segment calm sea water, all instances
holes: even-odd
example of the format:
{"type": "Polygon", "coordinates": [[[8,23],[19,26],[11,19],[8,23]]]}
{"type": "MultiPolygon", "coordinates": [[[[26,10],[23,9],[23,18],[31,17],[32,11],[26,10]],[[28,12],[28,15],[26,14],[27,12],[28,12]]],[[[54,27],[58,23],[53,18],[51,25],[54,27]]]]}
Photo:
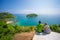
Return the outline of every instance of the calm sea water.
{"type": "Polygon", "coordinates": [[[46,22],[50,25],[55,24],[60,24],[60,17],[57,15],[53,16],[43,15],[38,15],[38,17],[34,18],[28,18],[27,19],[26,14],[13,14],[17,17],[15,19],[19,22],[15,23],[22,26],[33,26],[37,25],[39,20],[41,20],[43,24],[46,22]]]}

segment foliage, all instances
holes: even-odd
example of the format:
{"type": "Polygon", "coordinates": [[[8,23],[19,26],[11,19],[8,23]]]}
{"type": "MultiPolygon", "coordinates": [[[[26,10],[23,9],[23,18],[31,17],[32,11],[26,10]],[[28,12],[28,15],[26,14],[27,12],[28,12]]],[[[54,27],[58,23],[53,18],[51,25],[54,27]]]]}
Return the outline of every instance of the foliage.
{"type": "Polygon", "coordinates": [[[19,26],[17,25],[15,26],[16,32],[28,32],[32,31],[37,27],[33,26],[19,26]]]}
{"type": "Polygon", "coordinates": [[[60,34],[60,29],[59,25],[53,24],[55,25],[52,25],[50,26],[51,30],[55,32],[59,32],[60,34]]]}
{"type": "Polygon", "coordinates": [[[1,36],[0,40],[11,40],[12,39],[12,35],[11,34],[7,34],[9,35],[1,36]]]}
{"type": "Polygon", "coordinates": [[[0,26],[0,40],[10,40],[13,35],[14,32],[14,29],[13,26],[9,24],[9,25],[0,26]],[[9,25],[10,25],[10,26],[9,25]]]}
{"type": "Polygon", "coordinates": [[[28,32],[33,31],[35,30],[36,26],[25,26],[24,28],[24,32],[28,32]]]}
{"type": "Polygon", "coordinates": [[[60,28],[60,25],[59,26],[60,28]]]}
{"type": "Polygon", "coordinates": [[[13,25],[9,24],[7,26],[9,31],[11,32],[9,33],[15,33],[15,29],[13,25]]]}
{"type": "Polygon", "coordinates": [[[14,15],[10,14],[12,13],[6,12],[1,12],[0,15],[0,20],[8,20],[14,18],[14,15]]]}
{"type": "Polygon", "coordinates": [[[5,21],[1,20],[0,21],[0,26],[2,26],[6,24],[5,21]]]}
{"type": "Polygon", "coordinates": [[[29,18],[33,17],[37,17],[38,15],[34,13],[30,13],[32,14],[27,14],[26,17],[29,18]]]}
{"type": "Polygon", "coordinates": [[[33,27],[35,30],[35,27],[34,26],[30,27],[32,26],[20,26],[16,25],[14,26],[10,24],[7,24],[3,26],[0,26],[0,40],[11,40],[14,34],[17,33],[24,32],[28,32],[33,31],[33,27]]]}
{"type": "Polygon", "coordinates": [[[10,24],[6,24],[6,22],[9,18],[10,21],[11,18],[15,18],[13,17],[15,16],[7,12],[4,12],[0,13],[0,40],[11,40],[11,39],[15,32],[15,30],[14,26],[10,24]]]}
{"type": "Polygon", "coordinates": [[[15,29],[16,33],[21,32],[22,32],[23,29],[24,28],[18,25],[15,25],[15,29]]]}

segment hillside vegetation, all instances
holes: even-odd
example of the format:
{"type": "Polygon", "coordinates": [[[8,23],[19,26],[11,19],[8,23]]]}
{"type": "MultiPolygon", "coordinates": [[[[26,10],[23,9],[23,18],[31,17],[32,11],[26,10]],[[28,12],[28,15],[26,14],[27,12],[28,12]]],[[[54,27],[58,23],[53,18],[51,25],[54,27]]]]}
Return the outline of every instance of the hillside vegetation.
{"type": "Polygon", "coordinates": [[[50,27],[52,31],[60,33],[60,25],[53,24],[55,25],[51,25],[50,27]]]}
{"type": "Polygon", "coordinates": [[[6,24],[7,19],[8,20],[11,20],[11,18],[14,19],[14,15],[6,12],[2,12],[4,13],[0,13],[0,40],[12,40],[13,35],[17,33],[28,32],[30,32],[34,30],[35,26],[27,26],[25,27],[26,26],[21,26],[14,24],[15,25],[11,24],[6,24]]]}

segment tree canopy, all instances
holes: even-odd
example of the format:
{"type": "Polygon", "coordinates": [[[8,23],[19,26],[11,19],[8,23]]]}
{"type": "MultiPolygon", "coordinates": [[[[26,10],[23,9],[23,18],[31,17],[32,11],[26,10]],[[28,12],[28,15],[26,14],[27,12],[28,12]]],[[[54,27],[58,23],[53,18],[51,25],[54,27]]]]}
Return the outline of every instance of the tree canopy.
{"type": "Polygon", "coordinates": [[[16,17],[12,14],[8,12],[1,12],[0,15],[0,20],[3,20],[1,19],[5,20],[14,18],[16,17]]]}
{"type": "Polygon", "coordinates": [[[32,14],[28,14],[25,16],[29,18],[32,17],[37,17],[38,15],[34,13],[30,13],[32,14]]]}

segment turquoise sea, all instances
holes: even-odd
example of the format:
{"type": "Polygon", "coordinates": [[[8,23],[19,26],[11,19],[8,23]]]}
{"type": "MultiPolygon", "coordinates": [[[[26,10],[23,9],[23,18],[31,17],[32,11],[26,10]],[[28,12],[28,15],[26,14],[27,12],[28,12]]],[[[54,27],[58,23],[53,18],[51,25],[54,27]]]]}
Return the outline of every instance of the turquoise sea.
{"type": "Polygon", "coordinates": [[[14,19],[18,21],[16,24],[23,26],[33,26],[37,25],[39,20],[42,20],[40,21],[44,24],[46,22],[50,25],[54,24],[58,24],[59,26],[60,22],[60,17],[57,15],[53,16],[49,15],[51,16],[47,15],[39,15],[35,18],[28,18],[27,19],[26,14],[13,14],[17,17],[14,19]]]}

